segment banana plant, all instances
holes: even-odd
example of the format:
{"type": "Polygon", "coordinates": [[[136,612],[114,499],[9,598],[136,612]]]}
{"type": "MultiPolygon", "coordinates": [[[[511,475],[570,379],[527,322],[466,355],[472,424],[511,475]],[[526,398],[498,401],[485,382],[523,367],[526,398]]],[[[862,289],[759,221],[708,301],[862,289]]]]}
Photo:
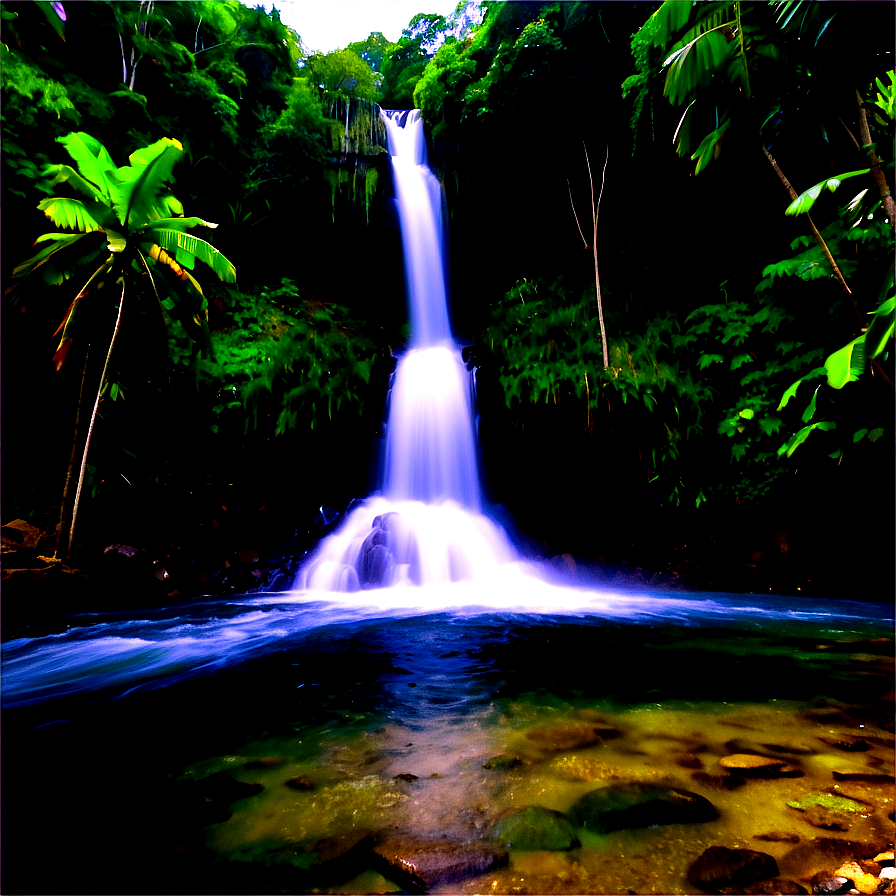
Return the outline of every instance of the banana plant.
{"type": "MultiPolygon", "coordinates": [[[[176,139],[164,138],[131,154],[127,166],[117,167],[99,140],[79,131],[58,139],[76,165],[48,165],[44,172],[56,184],[65,184],[85,198],[54,196],[42,200],[37,206],[60,231],[45,233],[36,239],[37,253],[13,269],[13,278],[21,279],[41,270],[47,283],[61,284],[86,264],[91,272],[70,303],[54,335],[59,337],[53,361],[58,371],[64,365],[76,336],[83,303],[98,304],[110,291],[114,296],[115,321],[93,407],[83,452],[65,552],[71,549],[90,442],[100,400],[105,389],[110,359],[121,325],[125,296],[131,292],[142,294],[144,274],[166,323],[169,300],[161,300],[152,271],[170,270],[196,304],[192,320],[210,349],[211,341],[207,325],[207,303],[200,286],[192,274],[196,258],[208,265],[222,281],[234,283],[237,275],[232,264],[213,245],[187,232],[197,227],[213,228],[218,226],[198,217],[184,217],[182,206],[169,189],[175,163],[183,156],[183,147],[176,139]]],[[[71,471],[66,481],[55,559],[60,560],[71,471]]]]}

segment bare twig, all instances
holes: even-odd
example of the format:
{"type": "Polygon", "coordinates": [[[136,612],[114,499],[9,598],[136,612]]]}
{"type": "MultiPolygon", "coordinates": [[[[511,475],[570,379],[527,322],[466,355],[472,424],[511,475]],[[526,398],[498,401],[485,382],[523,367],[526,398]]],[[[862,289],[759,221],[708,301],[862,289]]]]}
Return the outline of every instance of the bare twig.
{"type": "Polygon", "coordinates": [[[592,245],[594,258],[596,293],[600,329],[602,342],[603,364],[605,370],[609,368],[608,350],[602,306],[602,299],[599,276],[597,245],[597,229],[600,203],[605,182],[605,174],[608,161],[608,146],[602,175],[601,190],[595,205],[593,179],[587,152],[587,147],[585,146],[586,163],[588,170],[591,189],[593,220],[593,238],[592,245]]]}

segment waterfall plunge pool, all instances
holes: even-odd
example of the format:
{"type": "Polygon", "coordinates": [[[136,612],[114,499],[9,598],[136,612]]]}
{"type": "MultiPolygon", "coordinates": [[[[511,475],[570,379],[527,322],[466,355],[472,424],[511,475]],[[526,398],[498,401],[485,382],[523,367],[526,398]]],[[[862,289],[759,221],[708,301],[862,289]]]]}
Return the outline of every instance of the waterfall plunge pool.
{"type": "Polygon", "coordinates": [[[244,595],[143,613],[72,616],[65,631],[3,645],[4,892],[81,893],[443,892],[456,893],[701,893],[687,879],[687,867],[710,845],[756,849],[775,857],[782,875],[806,887],[830,854],[867,859],[893,839],[893,622],[890,607],[860,602],[713,594],[690,595],[604,593],[554,586],[534,579],[521,567],[504,568],[503,579],[347,594],[292,592],[244,595]],[[621,786],[678,788],[706,798],[717,811],[713,819],[598,831],[576,819],[575,806],[590,791],[621,786]],[[765,756],[766,768],[735,770],[720,763],[732,756],[765,756]]]}

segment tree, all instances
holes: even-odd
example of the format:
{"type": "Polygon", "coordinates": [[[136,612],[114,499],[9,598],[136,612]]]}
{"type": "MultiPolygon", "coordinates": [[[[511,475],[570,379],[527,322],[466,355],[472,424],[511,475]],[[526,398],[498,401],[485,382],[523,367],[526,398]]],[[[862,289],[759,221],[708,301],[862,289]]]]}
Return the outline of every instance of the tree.
{"type": "MultiPolygon", "coordinates": [[[[171,296],[161,297],[153,272],[171,271],[199,305],[191,316],[181,312],[208,341],[207,305],[198,282],[189,274],[197,258],[206,263],[224,282],[236,282],[235,268],[209,243],[186,232],[198,226],[217,227],[198,217],[183,217],[183,207],[166,186],[184,149],[178,141],[166,138],[131,154],[128,166],[116,167],[105,147],[87,133],[75,132],[59,140],[77,165],[53,164],[47,174],[54,175],[54,184],[66,183],[87,199],[55,196],[42,200],[37,207],[57,226],[72,232],[49,232],[38,237],[34,244],[45,244],[36,254],[13,269],[13,277],[24,278],[40,270],[46,282],[59,284],[72,277],[79,268],[94,268],[66,311],[55,335],[60,337],[54,360],[59,371],[72,351],[79,325],[85,318],[95,327],[102,323],[111,306],[102,300],[112,296],[115,319],[84,445],[65,552],[71,549],[90,441],[100,402],[108,384],[109,363],[122,322],[126,292],[145,296],[151,289],[163,317],[178,306],[171,296]]],[[[57,556],[62,542],[73,465],[69,465],[57,544],[57,556]]],[[[109,391],[115,401],[121,386],[113,382],[109,391]]]]}
{"type": "Polygon", "coordinates": [[[379,96],[372,67],[351,49],[335,51],[324,55],[319,54],[308,57],[305,62],[305,70],[310,81],[318,85],[321,89],[347,96],[376,101],[379,96]]]}

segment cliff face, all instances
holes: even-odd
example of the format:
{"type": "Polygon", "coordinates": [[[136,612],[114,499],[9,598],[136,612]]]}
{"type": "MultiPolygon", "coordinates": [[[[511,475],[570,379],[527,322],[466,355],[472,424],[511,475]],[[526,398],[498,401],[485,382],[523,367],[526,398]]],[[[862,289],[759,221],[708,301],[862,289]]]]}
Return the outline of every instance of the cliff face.
{"type": "Polygon", "coordinates": [[[346,202],[353,204],[364,202],[365,218],[369,224],[371,202],[378,189],[381,174],[388,172],[388,155],[385,125],[380,115],[380,107],[371,101],[344,97],[321,91],[322,112],[331,122],[329,129],[329,141],[330,159],[324,174],[331,191],[331,212],[334,223],[338,204],[346,202]]]}

